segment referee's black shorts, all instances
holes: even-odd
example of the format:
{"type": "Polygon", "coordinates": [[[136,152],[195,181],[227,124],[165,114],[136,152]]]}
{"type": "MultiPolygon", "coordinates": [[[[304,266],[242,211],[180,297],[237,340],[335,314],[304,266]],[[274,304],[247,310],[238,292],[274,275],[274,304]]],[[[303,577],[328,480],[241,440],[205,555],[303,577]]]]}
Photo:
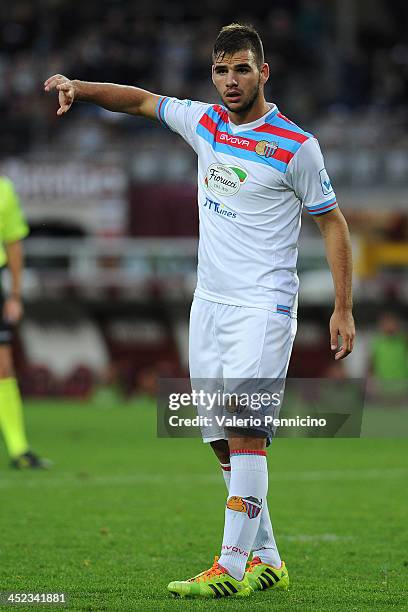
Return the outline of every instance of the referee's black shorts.
{"type": "Polygon", "coordinates": [[[2,269],[0,266],[0,345],[7,345],[11,343],[13,339],[13,326],[9,324],[5,321],[3,317],[4,297],[3,289],[2,284],[2,269]]]}

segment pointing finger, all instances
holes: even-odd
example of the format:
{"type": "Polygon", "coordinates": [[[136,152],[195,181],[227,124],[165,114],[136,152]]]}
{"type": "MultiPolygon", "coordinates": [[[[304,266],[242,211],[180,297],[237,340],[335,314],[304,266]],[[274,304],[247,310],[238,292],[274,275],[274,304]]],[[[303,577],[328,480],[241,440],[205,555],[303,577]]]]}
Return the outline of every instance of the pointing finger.
{"type": "Polygon", "coordinates": [[[70,105],[62,105],[57,111],[57,115],[60,116],[68,111],[70,107],[70,105]]]}
{"type": "Polygon", "coordinates": [[[46,91],[50,91],[53,89],[57,88],[59,81],[58,79],[54,79],[56,80],[51,80],[45,85],[45,89],[46,91]]]}
{"type": "Polygon", "coordinates": [[[56,75],[53,75],[47,79],[46,80],[44,83],[45,87],[47,85],[52,81],[56,79],[62,78],[62,75],[58,74],[54,74],[56,75]]]}
{"type": "Polygon", "coordinates": [[[54,88],[58,88],[56,87],[60,84],[66,83],[67,79],[61,75],[53,75],[55,76],[51,77],[45,81],[44,85],[45,91],[49,91],[54,88]]]}

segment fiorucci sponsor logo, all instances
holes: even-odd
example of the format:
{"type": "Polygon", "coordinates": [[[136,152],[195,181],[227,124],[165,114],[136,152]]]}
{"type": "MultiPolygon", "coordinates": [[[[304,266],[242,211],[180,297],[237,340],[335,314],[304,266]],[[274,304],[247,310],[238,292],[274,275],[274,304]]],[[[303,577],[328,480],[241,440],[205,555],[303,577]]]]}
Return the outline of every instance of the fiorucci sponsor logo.
{"type": "Polygon", "coordinates": [[[213,212],[227,218],[235,219],[237,217],[237,213],[227,208],[224,204],[214,201],[207,197],[204,203],[204,207],[207,208],[213,212]]]}
{"type": "Polygon", "coordinates": [[[242,184],[247,180],[248,174],[242,167],[216,163],[208,167],[204,181],[205,186],[214,194],[224,196],[231,196],[236,194],[240,189],[242,184]]]}

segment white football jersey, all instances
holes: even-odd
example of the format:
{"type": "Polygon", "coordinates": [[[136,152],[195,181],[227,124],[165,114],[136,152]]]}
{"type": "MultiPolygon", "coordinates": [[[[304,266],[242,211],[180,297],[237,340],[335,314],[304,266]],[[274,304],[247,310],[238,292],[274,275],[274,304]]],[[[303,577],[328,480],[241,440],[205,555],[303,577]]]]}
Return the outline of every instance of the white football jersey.
{"type": "Polygon", "coordinates": [[[296,270],[298,251],[297,245],[303,205],[314,216],[336,208],[336,199],[317,140],[283,116],[273,104],[267,114],[253,122],[242,125],[233,125],[224,106],[161,97],[157,106],[158,119],[173,131],[181,135],[198,155],[198,198],[200,229],[198,257],[198,277],[195,295],[203,299],[231,305],[259,307],[296,318],[298,282],[296,270]]]}

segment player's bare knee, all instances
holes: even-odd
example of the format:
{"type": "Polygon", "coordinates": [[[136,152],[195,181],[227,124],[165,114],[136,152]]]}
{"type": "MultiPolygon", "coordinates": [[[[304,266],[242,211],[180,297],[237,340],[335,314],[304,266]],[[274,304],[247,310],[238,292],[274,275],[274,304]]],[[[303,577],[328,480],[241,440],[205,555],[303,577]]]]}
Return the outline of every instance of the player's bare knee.
{"type": "Polygon", "coordinates": [[[259,435],[254,436],[252,431],[252,436],[248,431],[248,434],[239,435],[235,432],[230,432],[228,443],[230,452],[235,450],[242,449],[261,450],[265,450],[266,446],[267,440],[266,436],[260,431],[259,435]]]}

